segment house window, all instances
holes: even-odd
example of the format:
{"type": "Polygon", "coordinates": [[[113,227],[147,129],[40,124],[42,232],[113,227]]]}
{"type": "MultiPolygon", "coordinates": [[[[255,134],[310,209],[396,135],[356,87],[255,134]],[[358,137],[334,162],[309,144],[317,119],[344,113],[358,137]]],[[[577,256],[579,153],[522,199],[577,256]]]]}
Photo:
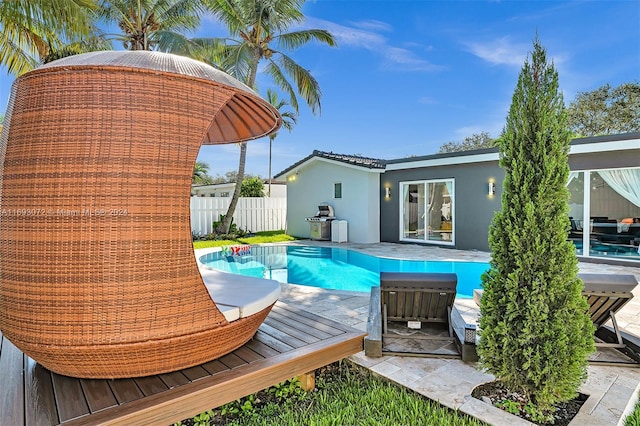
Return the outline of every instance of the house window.
{"type": "Polygon", "coordinates": [[[400,186],[402,196],[401,203],[401,211],[400,240],[406,240],[453,245],[455,228],[454,224],[454,179],[449,179],[434,180],[411,182],[402,182],[400,186]]]}
{"type": "Polygon", "coordinates": [[[334,199],[338,199],[342,198],[342,184],[341,182],[337,182],[335,183],[334,184],[334,199]]]}
{"type": "Polygon", "coordinates": [[[229,192],[221,192],[220,195],[220,197],[229,197],[229,192]]]}
{"type": "Polygon", "coordinates": [[[596,257],[619,258],[630,261],[640,261],[640,195],[638,183],[640,179],[640,168],[621,168],[617,169],[571,171],[567,187],[570,193],[569,212],[571,225],[569,239],[573,241],[578,255],[596,257]]]}

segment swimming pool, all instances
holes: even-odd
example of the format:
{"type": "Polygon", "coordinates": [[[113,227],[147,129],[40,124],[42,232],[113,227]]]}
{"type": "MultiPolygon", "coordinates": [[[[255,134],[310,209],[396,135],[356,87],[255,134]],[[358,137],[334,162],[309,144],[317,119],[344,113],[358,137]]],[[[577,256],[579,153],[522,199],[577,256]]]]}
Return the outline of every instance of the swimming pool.
{"type": "Polygon", "coordinates": [[[472,298],[473,289],[480,288],[480,275],[490,267],[487,263],[474,262],[400,260],[377,257],[342,248],[307,246],[252,246],[249,253],[242,255],[233,255],[221,252],[215,252],[200,257],[200,261],[208,267],[237,274],[272,279],[285,283],[290,283],[330,289],[363,292],[369,292],[372,286],[379,285],[379,272],[452,272],[458,275],[457,297],[472,298]]]}

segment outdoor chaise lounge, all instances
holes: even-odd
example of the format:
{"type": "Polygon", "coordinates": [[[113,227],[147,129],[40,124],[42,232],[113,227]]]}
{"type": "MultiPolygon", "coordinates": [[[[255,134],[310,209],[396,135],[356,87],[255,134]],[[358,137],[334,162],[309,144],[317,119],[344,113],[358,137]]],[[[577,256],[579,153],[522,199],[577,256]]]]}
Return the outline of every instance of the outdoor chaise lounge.
{"type": "Polygon", "coordinates": [[[599,274],[594,274],[582,273],[578,275],[584,284],[583,294],[587,299],[589,306],[589,313],[597,333],[598,329],[602,327],[610,320],[615,338],[615,342],[607,343],[596,338],[596,346],[605,347],[612,347],[621,349],[625,347],[615,315],[633,298],[633,290],[638,283],[634,275],[599,274]]]}
{"type": "MultiPolygon", "coordinates": [[[[596,347],[617,349],[630,359],[629,363],[640,364],[640,345],[624,337],[617,323],[616,314],[634,297],[632,292],[638,283],[634,275],[624,274],[579,273],[578,277],[583,281],[584,287],[582,293],[586,298],[589,306],[589,315],[596,329],[595,335],[596,347]],[[606,326],[611,320],[611,327],[606,326]]],[[[474,300],[479,307],[483,291],[474,289],[474,300]]],[[[628,362],[622,361],[609,362],[605,361],[601,363],[615,365],[628,362]]],[[[596,359],[591,362],[602,362],[596,359]]]]}
{"type": "MultiPolygon", "coordinates": [[[[0,221],[0,329],[5,338],[43,366],[59,374],[88,378],[138,377],[172,371],[200,364],[227,354],[250,339],[269,312],[277,296],[273,283],[264,283],[266,290],[255,300],[249,300],[255,293],[243,287],[237,291],[245,300],[231,309],[216,300],[218,290],[208,292],[195,260],[191,238],[189,200],[193,168],[201,145],[240,142],[269,135],[282,123],[277,111],[243,84],[208,65],[187,58],[156,52],[107,51],[77,55],[55,61],[17,78],[13,86],[0,142],[0,221]]],[[[224,293],[228,297],[236,278],[224,277],[224,293]]]]}
{"type": "Polygon", "coordinates": [[[433,346],[433,341],[441,341],[445,344],[453,343],[454,339],[451,327],[451,314],[456,294],[457,275],[453,273],[380,272],[380,286],[372,288],[368,335],[365,339],[365,351],[367,356],[381,356],[382,352],[403,353],[410,355],[448,355],[442,349],[442,345],[433,346]],[[407,343],[399,345],[404,349],[394,349],[386,345],[386,341],[392,339],[406,339],[407,343]],[[432,341],[430,346],[420,345],[420,340],[432,341]],[[425,325],[436,325],[430,330],[426,329],[425,325]]]}

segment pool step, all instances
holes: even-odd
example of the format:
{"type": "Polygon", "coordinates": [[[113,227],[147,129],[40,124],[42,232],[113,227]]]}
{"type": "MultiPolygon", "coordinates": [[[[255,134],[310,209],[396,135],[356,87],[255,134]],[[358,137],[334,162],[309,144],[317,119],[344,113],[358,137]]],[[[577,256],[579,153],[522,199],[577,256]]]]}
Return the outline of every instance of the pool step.
{"type": "Polygon", "coordinates": [[[304,247],[300,248],[296,248],[289,251],[289,254],[296,256],[310,258],[331,258],[332,250],[331,248],[313,247],[304,247]]]}

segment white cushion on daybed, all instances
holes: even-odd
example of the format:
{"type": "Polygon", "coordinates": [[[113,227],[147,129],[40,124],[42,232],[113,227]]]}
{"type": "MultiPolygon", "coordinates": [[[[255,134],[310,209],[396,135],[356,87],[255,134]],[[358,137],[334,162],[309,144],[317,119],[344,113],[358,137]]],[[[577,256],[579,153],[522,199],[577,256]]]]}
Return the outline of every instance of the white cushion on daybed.
{"type": "Polygon", "coordinates": [[[240,311],[238,307],[218,304],[216,303],[217,307],[224,316],[227,321],[230,322],[234,321],[240,318],[240,311]]]}
{"type": "MultiPolygon", "coordinates": [[[[228,321],[232,321],[227,316],[223,310],[229,307],[237,308],[239,313],[240,318],[251,316],[263,310],[277,301],[281,291],[280,283],[274,280],[251,277],[228,273],[201,267],[200,270],[203,280],[211,297],[228,321]]],[[[234,317],[232,311],[229,311],[230,317],[234,317]]]]}

